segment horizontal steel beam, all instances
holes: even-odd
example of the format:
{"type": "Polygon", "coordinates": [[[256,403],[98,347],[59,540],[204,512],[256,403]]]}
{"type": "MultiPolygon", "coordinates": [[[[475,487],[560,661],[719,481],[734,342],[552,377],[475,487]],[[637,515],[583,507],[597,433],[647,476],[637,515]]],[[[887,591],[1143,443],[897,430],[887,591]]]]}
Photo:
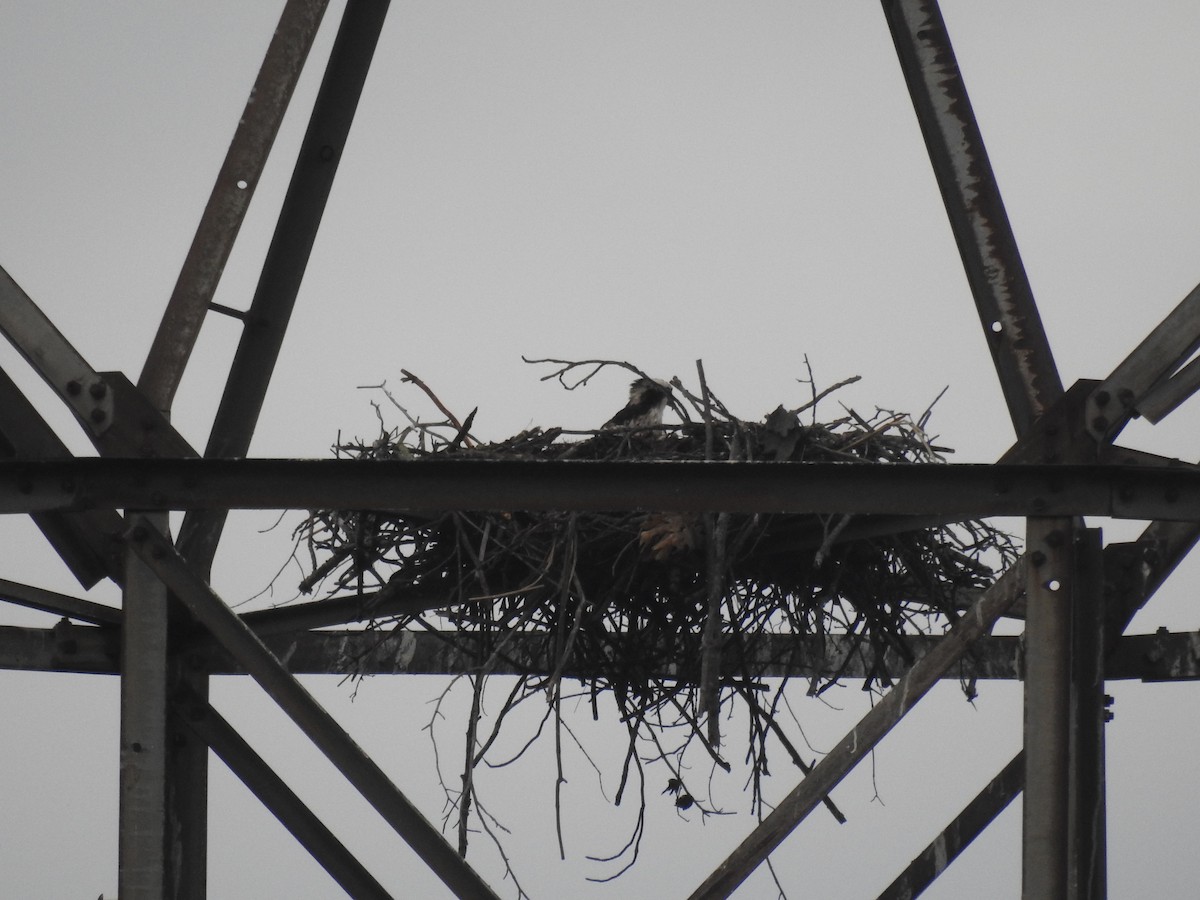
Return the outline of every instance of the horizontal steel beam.
{"type": "MultiPolygon", "coordinates": [[[[350,661],[361,674],[453,675],[476,671],[492,654],[460,649],[461,637],[453,632],[338,630],[262,635],[263,643],[296,675],[345,674],[350,661]]],[[[74,625],[64,621],[52,628],[0,626],[0,669],[105,674],[117,674],[119,663],[119,629],[74,625]]],[[[742,649],[751,666],[761,666],[765,677],[812,677],[840,673],[849,680],[880,672],[900,673],[906,663],[892,650],[880,662],[871,647],[843,635],[807,636],[764,634],[746,638],[742,649]]],[[[1160,632],[1119,637],[1105,661],[1105,680],[1175,681],[1200,679],[1200,632],[1160,632]]],[[[1023,675],[1023,650],[1019,636],[983,636],[945,677],[1002,680],[1020,679],[1023,675]]],[[[535,670],[548,675],[553,667],[546,664],[552,638],[541,634],[515,634],[507,639],[504,655],[496,659],[491,674],[508,675],[535,670]]],[[[184,653],[189,666],[211,675],[238,675],[246,673],[224,653],[208,642],[195,644],[184,653]]],[[[908,646],[916,660],[924,657],[938,640],[937,636],[910,636],[908,646]]],[[[569,664],[562,671],[567,678],[587,677],[586,671],[569,664]]]]}
{"type": "Polygon", "coordinates": [[[1132,519],[1200,520],[1200,470],[1091,465],[873,465],[771,462],[645,462],[432,460],[90,459],[0,462],[0,513],[111,507],[147,510],[242,509],[364,509],[406,511],[451,510],[648,510],[939,515],[947,521],[996,515],[1025,516],[1096,515],[1132,519]]]}

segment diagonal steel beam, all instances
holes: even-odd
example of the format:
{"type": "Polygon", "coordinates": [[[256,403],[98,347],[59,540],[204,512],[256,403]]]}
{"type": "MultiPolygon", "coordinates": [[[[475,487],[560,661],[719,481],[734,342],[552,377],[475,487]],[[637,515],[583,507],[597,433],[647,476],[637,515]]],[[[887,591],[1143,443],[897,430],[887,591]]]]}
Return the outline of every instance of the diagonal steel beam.
{"type": "Polygon", "coordinates": [[[345,891],[356,900],[390,900],[391,896],[365,868],[223,717],[205,703],[189,701],[176,708],[175,721],[202,739],[345,891]]]}
{"type": "Polygon", "coordinates": [[[262,172],[329,0],[289,0],[281,15],[172,294],[137,384],[158,410],[168,411],[262,172]]]}
{"type": "Polygon", "coordinates": [[[283,666],[275,656],[190,567],[165,536],[144,518],[135,518],[127,534],[130,548],[234,658],[238,661],[388,823],[460,898],[496,898],[494,893],[381,770],[283,666]]]}
{"type": "Polygon", "coordinates": [[[692,900],[728,897],[749,875],[874,747],[970,647],[973,641],[986,633],[1020,594],[1028,567],[1019,563],[1004,574],[953,627],[926,656],[919,660],[831,751],[816,764],[810,773],[698,888],[691,896],[692,900]]]}
{"type": "Polygon", "coordinates": [[[100,625],[119,625],[122,620],[121,610],[106,605],[28,585],[0,579],[0,600],[22,606],[56,614],[75,620],[100,625]]]}
{"type": "MultiPolygon", "coordinates": [[[[245,318],[245,329],[238,345],[205,452],[207,458],[245,456],[258,419],[368,71],[389,4],[386,0],[350,0],[344,13],[255,294],[245,318]]],[[[201,571],[209,570],[226,516],[225,511],[213,510],[185,517],[177,544],[201,571]]]]}
{"type": "Polygon", "coordinates": [[[877,900],[911,900],[921,894],[1008,806],[1021,791],[1024,783],[1024,751],[1020,751],[1001,771],[963,810],[947,828],[878,896],[877,900]]]}
{"type": "Polygon", "coordinates": [[[1016,432],[1021,436],[1062,393],[1063,389],[999,191],[938,4],[933,0],[884,0],[882,4],[973,295],[1016,432]]]}

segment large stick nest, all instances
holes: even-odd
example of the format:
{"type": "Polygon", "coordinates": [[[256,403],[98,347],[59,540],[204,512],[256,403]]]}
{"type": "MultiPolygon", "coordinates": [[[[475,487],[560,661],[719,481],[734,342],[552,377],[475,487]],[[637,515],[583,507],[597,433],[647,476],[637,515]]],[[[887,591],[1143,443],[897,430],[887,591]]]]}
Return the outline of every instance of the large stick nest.
{"type": "MultiPolygon", "coordinates": [[[[888,532],[871,516],[684,514],[664,512],[435,512],[416,515],[353,511],[317,511],[301,526],[314,560],[305,590],[321,578],[331,592],[440,594],[438,608],[398,619],[398,627],[433,629],[479,663],[481,674],[497,659],[527,675],[509,704],[541,690],[558,699],[564,673],[579,679],[592,698],[610,691],[633,748],[638,740],[651,740],[676,777],[669,783],[680,807],[699,802],[682,786],[681,750],[697,739],[723,769],[716,724],[721,705],[742,699],[750,709],[756,799],[759,772],[766,770],[766,735],[773,732],[796,759],[774,717],[777,701],[762,683],[767,661],[745,652],[758,634],[844,635],[875,650],[873,659],[909,659],[906,637],[941,629],[1015,554],[1008,535],[980,521],[888,532]],[[545,655],[531,660],[506,654],[506,641],[515,631],[544,634],[545,655]],[[659,740],[665,729],[683,725],[685,737],[668,748],[659,740]]],[[[422,459],[621,460],[781,460],[862,465],[938,463],[945,452],[924,429],[928,419],[880,409],[865,417],[849,409],[833,421],[815,421],[818,394],[800,408],[778,407],[757,423],[736,418],[707,390],[702,371],[696,394],[674,380],[678,425],[572,433],[538,427],[497,442],[479,442],[431,395],[448,419],[428,424],[410,415],[406,428],[382,430],[375,439],[340,442],[335,451],[341,457],[422,459]]],[[[837,670],[813,676],[808,689],[818,693],[839,680],[837,670]]],[[[565,364],[555,375],[572,389],[596,374],[564,380],[580,364],[565,364]]],[[[864,686],[890,682],[881,662],[864,686]]]]}

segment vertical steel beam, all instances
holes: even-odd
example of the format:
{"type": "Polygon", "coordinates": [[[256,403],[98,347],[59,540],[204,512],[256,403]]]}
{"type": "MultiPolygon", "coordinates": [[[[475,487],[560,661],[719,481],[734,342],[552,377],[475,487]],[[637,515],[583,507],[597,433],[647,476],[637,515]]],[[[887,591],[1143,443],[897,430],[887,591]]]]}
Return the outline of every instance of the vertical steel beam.
{"type": "Polygon", "coordinates": [[[1102,900],[1106,895],[1106,827],[1104,722],[1105,718],[1104,685],[1105,616],[1102,536],[1099,529],[1084,529],[1079,532],[1076,551],[1077,588],[1072,614],[1070,710],[1070,748],[1068,888],[1070,900],[1102,900]]]}
{"type": "Polygon", "coordinates": [[[1063,518],[1032,518],[1028,519],[1026,555],[1029,563],[1026,592],[1025,757],[1025,789],[1023,811],[1023,900],[1059,900],[1067,896],[1068,852],[1068,790],[1070,739],[1070,667],[1072,599],[1077,589],[1072,519],[1063,518]]]}
{"type": "MultiPolygon", "coordinates": [[[[246,324],[234,358],[205,453],[208,458],[246,456],[327,201],[389,4],[386,0],[349,0],[340,26],[251,306],[245,318],[246,324]]],[[[221,510],[186,516],[178,539],[185,556],[201,571],[208,571],[227,514],[221,510]]]]}
{"type": "Polygon", "coordinates": [[[812,770],[708,877],[691,895],[691,900],[711,900],[728,897],[774,850],[791,832],[873,748],[967,650],[973,641],[986,632],[1012,606],[1020,592],[1027,567],[1019,561],[1004,574],[898,682],[812,770]]]}
{"type": "MultiPolygon", "coordinates": [[[[127,551],[122,638],[119,806],[119,896],[127,900],[161,900],[165,895],[165,869],[164,788],[165,782],[167,601],[166,588],[136,554],[127,551]]],[[[149,516],[155,527],[166,528],[167,513],[149,516]]]]}
{"type": "Polygon", "coordinates": [[[289,0],[282,13],[198,227],[137,384],[149,400],[164,412],[168,411],[238,233],[329,0],[289,0]]]}
{"type": "Polygon", "coordinates": [[[1020,435],[1064,392],[999,191],[938,4],[933,0],[883,0],[883,7],[971,289],[1016,432],[1020,435]]]}

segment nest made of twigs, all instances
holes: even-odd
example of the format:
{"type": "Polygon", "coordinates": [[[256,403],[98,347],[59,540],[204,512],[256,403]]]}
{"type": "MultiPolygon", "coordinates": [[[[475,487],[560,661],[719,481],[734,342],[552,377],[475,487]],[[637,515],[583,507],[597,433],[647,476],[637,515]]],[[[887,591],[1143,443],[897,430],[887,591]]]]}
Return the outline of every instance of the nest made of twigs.
{"type": "MultiPolygon", "coordinates": [[[[434,609],[393,619],[399,627],[428,627],[462,648],[486,675],[488,661],[503,660],[526,676],[519,698],[540,690],[557,697],[564,672],[581,680],[592,697],[609,690],[634,741],[643,731],[685,725],[684,747],[696,738],[723,768],[716,723],[721,704],[742,700],[762,733],[775,728],[771,698],[761,685],[769,662],[744,650],[759,634],[844,635],[873,647],[875,660],[909,658],[906,637],[939,629],[1016,554],[1008,535],[981,521],[881,533],[868,516],[690,514],[642,512],[454,512],[411,515],[364,511],[314,511],[300,528],[314,562],[305,589],[322,579],[331,593],[441,595],[434,609]],[[506,641],[515,631],[544,634],[545,655],[534,659],[506,656],[506,641]]],[[[756,423],[731,416],[705,387],[694,395],[675,380],[680,425],[565,434],[562,430],[534,428],[499,442],[479,442],[456,420],[385,429],[374,440],[338,442],[340,457],[425,459],[552,460],[775,460],[877,464],[938,463],[945,451],[924,431],[929,412],[918,418],[881,409],[866,417],[849,410],[833,421],[815,422],[815,401],[797,409],[779,407],[756,423]]],[[[673,763],[676,802],[683,806],[698,802],[682,785],[681,767],[673,763]]],[[[837,670],[811,676],[810,692],[820,692],[838,680],[837,670]]],[[[760,736],[753,768],[766,771],[766,740],[760,736]]],[[[890,682],[881,662],[864,686],[890,682]]],[[[362,616],[382,620],[367,600],[362,616]]],[[[658,743],[663,759],[674,753],[658,743]]]]}

